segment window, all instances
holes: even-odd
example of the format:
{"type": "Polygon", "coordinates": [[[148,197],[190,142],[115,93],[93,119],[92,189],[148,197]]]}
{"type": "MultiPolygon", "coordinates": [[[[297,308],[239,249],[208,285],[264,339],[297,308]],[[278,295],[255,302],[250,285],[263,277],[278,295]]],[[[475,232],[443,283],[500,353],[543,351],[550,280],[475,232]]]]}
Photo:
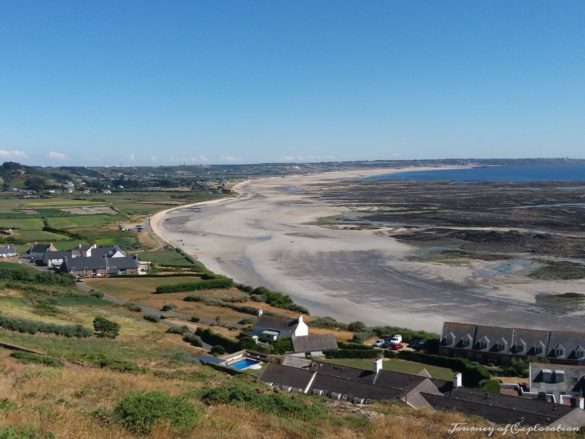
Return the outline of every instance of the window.
{"type": "Polygon", "coordinates": [[[485,336],[481,338],[478,343],[478,348],[481,349],[487,349],[489,341],[489,339],[485,336]]]}
{"type": "Polygon", "coordinates": [[[557,345],[554,350],[554,356],[557,357],[563,357],[565,354],[565,350],[563,346],[561,345],[557,345]]]}
{"type": "Polygon", "coordinates": [[[576,359],[580,359],[584,357],[585,355],[585,349],[581,346],[579,345],[575,348],[574,355],[576,359]]]}
{"type": "Polygon", "coordinates": [[[462,338],[461,343],[462,346],[467,347],[471,345],[472,338],[471,337],[468,333],[466,336],[462,338]]]}
{"type": "Polygon", "coordinates": [[[543,353],[544,349],[544,344],[543,346],[542,342],[537,342],[533,347],[533,349],[534,353],[538,355],[543,353]]]}
{"type": "Polygon", "coordinates": [[[505,339],[501,338],[496,343],[496,350],[499,351],[503,351],[505,350],[507,346],[507,342],[505,339]]]}
{"type": "Polygon", "coordinates": [[[521,339],[517,341],[514,347],[514,352],[517,353],[522,353],[525,351],[526,347],[526,343],[521,339]]]}

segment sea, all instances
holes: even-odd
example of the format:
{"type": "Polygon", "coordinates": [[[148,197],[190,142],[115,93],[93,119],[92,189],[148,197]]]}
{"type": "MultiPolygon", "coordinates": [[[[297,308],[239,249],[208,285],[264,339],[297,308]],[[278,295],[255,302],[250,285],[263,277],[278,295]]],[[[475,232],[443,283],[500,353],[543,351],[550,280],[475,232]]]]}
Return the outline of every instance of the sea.
{"type": "Polygon", "coordinates": [[[436,169],[424,171],[407,171],[390,174],[383,174],[367,178],[371,180],[394,180],[443,181],[470,182],[515,182],[519,183],[526,182],[556,181],[563,182],[585,182],[585,165],[566,165],[544,166],[484,166],[461,169],[436,169]]]}

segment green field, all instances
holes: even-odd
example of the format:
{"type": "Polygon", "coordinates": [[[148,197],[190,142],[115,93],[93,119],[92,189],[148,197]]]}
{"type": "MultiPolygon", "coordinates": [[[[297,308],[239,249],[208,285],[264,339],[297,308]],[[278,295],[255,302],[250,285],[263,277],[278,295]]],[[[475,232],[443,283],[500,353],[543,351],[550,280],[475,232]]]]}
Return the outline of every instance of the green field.
{"type": "Polygon", "coordinates": [[[139,258],[142,260],[151,262],[158,265],[170,266],[183,267],[190,267],[195,265],[184,256],[178,252],[174,250],[161,250],[157,251],[143,252],[138,254],[139,258]]]}
{"type": "Polygon", "coordinates": [[[57,198],[53,199],[49,199],[41,201],[28,202],[22,206],[26,208],[45,207],[71,207],[82,206],[97,205],[104,204],[100,202],[84,200],[62,199],[57,198]]]}
{"type": "MultiPolygon", "coordinates": [[[[399,359],[385,359],[383,363],[383,368],[386,370],[411,374],[418,374],[422,369],[426,369],[430,373],[432,377],[445,380],[453,380],[453,372],[451,369],[410,361],[399,359]]],[[[328,359],[324,361],[332,363],[363,369],[372,370],[372,360],[368,359],[328,359]]]]}
{"type": "Polygon", "coordinates": [[[111,223],[120,218],[115,215],[100,214],[98,215],[85,215],[69,216],[48,218],[48,226],[58,229],[65,229],[83,227],[91,227],[111,223]]]}
{"type": "Polygon", "coordinates": [[[38,218],[15,218],[13,219],[0,219],[0,228],[10,228],[22,230],[41,230],[44,225],[42,219],[38,218]]]}
{"type": "Polygon", "coordinates": [[[31,243],[37,241],[65,241],[71,239],[68,236],[55,233],[37,230],[21,231],[20,236],[22,241],[31,243]]]}

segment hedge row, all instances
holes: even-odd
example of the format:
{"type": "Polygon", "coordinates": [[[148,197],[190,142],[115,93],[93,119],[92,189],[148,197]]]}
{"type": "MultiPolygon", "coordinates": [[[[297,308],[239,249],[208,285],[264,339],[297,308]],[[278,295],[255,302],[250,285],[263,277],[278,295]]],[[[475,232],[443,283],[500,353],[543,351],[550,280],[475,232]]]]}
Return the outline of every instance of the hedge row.
{"type": "Polygon", "coordinates": [[[246,305],[238,305],[234,303],[225,302],[221,300],[214,298],[209,298],[196,295],[189,295],[182,300],[189,302],[200,302],[210,306],[216,306],[220,307],[229,308],[235,311],[247,314],[254,315],[258,315],[258,308],[246,305]]]}
{"type": "Polygon", "coordinates": [[[28,352],[20,351],[15,351],[10,354],[10,357],[14,358],[22,362],[27,363],[33,363],[40,364],[53,367],[61,367],[65,364],[60,359],[53,357],[45,355],[28,352]]]}
{"type": "Polygon", "coordinates": [[[467,359],[463,358],[454,358],[442,356],[425,354],[424,353],[409,351],[400,351],[398,357],[405,360],[414,361],[426,364],[449,368],[457,372],[461,372],[463,376],[463,385],[470,387],[478,387],[483,380],[490,380],[491,375],[488,369],[484,366],[474,363],[467,359]]]}
{"type": "Polygon", "coordinates": [[[93,336],[93,331],[79,324],[73,325],[61,325],[19,318],[0,315],[0,327],[10,330],[17,331],[22,333],[35,334],[38,332],[43,333],[59,335],[69,337],[76,337],[81,338],[93,336]]]}
{"type": "Polygon", "coordinates": [[[369,350],[365,349],[338,349],[340,350],[329,351],[325,352],[326,358],[351,358],[372,359],[376,358],[380,354],[379,351],[372,349],[369,350]]]}
{"type": "Polygon", "coordinates": [[[233,286],[233,280],[226,278],[218,278],[216,279],[203,279],[199,281],[165,285],[157,286],[155,293],[158,294],[200,290],[217,289],[229,288],[233,286]]]}
{"type": "Polygon", "coordinates": [[[239,342],[230,339],[220,334],[214,332],[209,329],[197,328],[195,334],[201,338],[204,342],[212,346],[219,345],[223,346],[227,352],[231,353],[236,352],[240,350],[240,346],[239,342]]]}

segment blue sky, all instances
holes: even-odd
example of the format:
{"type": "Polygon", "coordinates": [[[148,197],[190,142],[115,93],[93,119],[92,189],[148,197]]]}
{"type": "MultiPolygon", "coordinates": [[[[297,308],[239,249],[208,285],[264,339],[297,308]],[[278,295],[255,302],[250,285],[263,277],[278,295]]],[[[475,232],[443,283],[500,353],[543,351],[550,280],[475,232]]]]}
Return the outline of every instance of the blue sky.
{"type": "Polygon", "coordinates": [[[585,157],[585,1],[496,0],[492,1],[400,1],[334,0],[248,1],[160,0],[40,1],[4,0],[0,2],[0,159],[32,164],[63,165],[218,163],[465,157],[585,157]]]}

